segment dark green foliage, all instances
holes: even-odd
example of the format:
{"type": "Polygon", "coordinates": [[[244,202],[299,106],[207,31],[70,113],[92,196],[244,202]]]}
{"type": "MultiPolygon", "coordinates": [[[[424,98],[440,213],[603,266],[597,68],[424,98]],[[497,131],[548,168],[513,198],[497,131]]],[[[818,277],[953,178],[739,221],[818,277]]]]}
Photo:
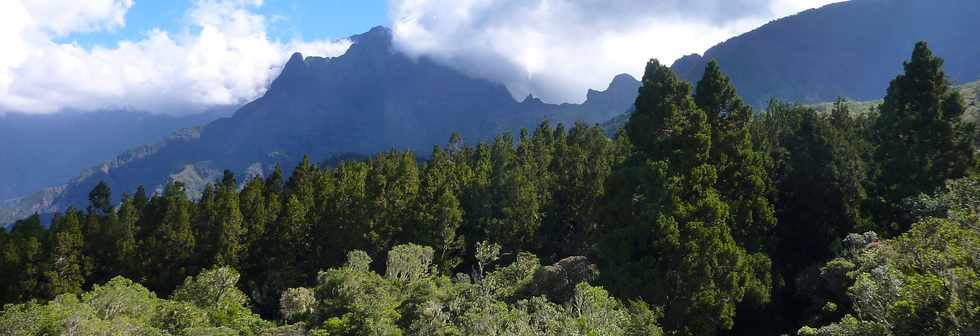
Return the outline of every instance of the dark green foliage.
{"type": "Polygon", "coordinates": [[[638,297],[664,307],[664,327],[672,332],[684,335],[703,335],[732,328],[736,305],[749,295],[764,303],[768,296],[770,262],[766,257],[749,255],[732,237],[730,208],[717,190],[717,171],[711,161],[712,129],[705,112],[696,106],[689,94],[689,85],[678,80],[670,70],[653,60],[647,66],[636,110],[625,127],[635,148],[635,155],[612,176],[610,183],[611,197],[605,218],[607,235],[603,247],[602,270],[617,291],[629,297],[638,297]]]}
{"type": "MultiPolygon", "coordinates": [[[[762,329],[786,333],[797,327],[824,302],[809,302],[807,288],[801,288],[799,277],[811,276],[813,265],[827,261],[840,251],[840,242],[846,234],[867,227],[867,220],[861,208],[867,196],[864,187],[867,181],[866,157],[869,153],[863,135],[867,123],[865,117],[851,115],[841,100],[831,114],[820,114],[809,108],[772,102],[768,110],[754,120],[756,137],[762,139],[773,160],[772,170],[777,193],[775,207],[779,224],[773,232],[774,241],[769,250],[774,262],[778,282],[784,284],[775,291],[774,303],[762,314],[768,322],[762,329]]],[[[760,324],[745,323],[751,327],[760,324]]]]}
{"type": "Polygon", "coordinates": [[[218,187],[215,208],[216,206],[217,219],[210,236],[213,260],[212,264],[238,267],[243,253],[242,245],[244,236],[243,217],[240,207],[237,183],[233,174],[226,170],[221,183],[218,187]]]}
{"type": "Polygon", "coordinates": [[[724,201],[729,204],[732,218],[732,233],[738,242],[750,252],[764,252],[770,232],[776,225],[776,220],[770,199],[773,195],[773,185],[765,168],[768,158],[767,153],[761,152],[754,146],[750,131],[752,109],[738,97],[728,77],[722,74],[716,62],[709,62],[702,78],[698,83],[694,100],[698,107],[706,113],[711,130],[711,140],[710,161],[715,167],[718,175],[717,188],[724,201]]]}
{"type": "Polygon", "coordinates": [[[197,242],[192,223],[192,207],[182,184],[178,182],[173,182],[167,186],[162,195],[154,197],[148,206],[152,214],[148,217],[149,235],[142,246],[141,256],[145,263],[143,267],[148,284],[151,289],[166,293],[173,289],[186,276],[191,273],[195,267],[192,263],[197,242]]]}
{"type": "Polygon", "coordinates": [[[943,69],[943,60],[934,55],[924,41],[915,45],[911,59],[904,64],[904,74],[898,76],[891,82],[873,129],[876,148],[874,155],[877,166],[876,197],[874,201],[879,222],[893,233],[900,232],[907,228],[912,220],[898,207],[905,198],[936,191],[947,180],[963,176],[975,166],[974,124],[961,121],[965,108],[963,99],[958,92],[951,90],[949,81],[943,69]]]}
{"type": "Polygon", "coordinates": [[[66,293],[79,294],[90,270],[91,264],[89,258],[83,254],[84,238],[82,232],[81,213],[76,210],[69,208],[63,216],[57,216],[52,220],[50,240],[48,244],[47,260],[43,274],[43,278],[45,282],[47,297],[51,298],[66,293]]]}
{"type": "Polygon", "coordinates": [[[50,233],[42,227],[39,215],[34,215],[26,219],[17,222],[10,227],[10,232],[0,249],[2,260],[0,278],[5,286],[1,289],[4,302],[21,302],[44,296],[41,279],[44,268],[44,259],[47,254],[45,247],[50,233]]]}
{"type": "Polygon", "coordinates": [[[89,212],[105,215],[112,211],[111,196],[111,191],[108,185],[104,182],[100,182],[89,194],[89,198],[91,205],[89,212]]]}

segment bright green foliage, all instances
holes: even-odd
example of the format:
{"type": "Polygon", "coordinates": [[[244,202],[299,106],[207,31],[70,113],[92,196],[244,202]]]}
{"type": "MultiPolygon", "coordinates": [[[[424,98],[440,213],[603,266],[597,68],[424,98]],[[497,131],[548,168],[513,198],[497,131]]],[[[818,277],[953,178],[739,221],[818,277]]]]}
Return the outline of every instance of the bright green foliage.
{"type": "Polygon", "coordinates": [[[922,194],[917,197],[908,200],[905,206],[913,217],[917,219],[923,219],[929,217],[949,218],[957,221],[966,226],[976,226],[980,221],[976,219],[980,214],[980,176],[972,176],[964,178],[948,181],[943,191],[933,194],[922,194]]]}
{"type": "Polygon", "coordinates": [[[877,146],[874,156],[877,166],[877,188],[878,198],[875,204],[880,222],[893,232],[900,232],[908,227],[910,220],[901,210],[900,205],[905,198],[916,196],[921,193],[932,193],[942,186],[946,180],[965,176],[975,165],[974,125],[961,121],[965,110],[964,102],[959,93],[950,88],[949,80],[942,69],[943,60],[932,53],[924,41],[915,45],[911,59],[904,64],[904,74],[898,76],[891,82],[874,126],[874,139],[877,146]]]}
{"type": "Polygon", "coordinates": [[[52,220],[50,250],[48,254],[49,258],[45,265],[44,277],[47,287],[47,297],[54,297],[65,293],[80,294],[90,266],[86,256],[82,254],[84,242],[80,220],[81,214],[73,209],[68,209],[65,215],[52,220]]]}
{"type": "Polygon", "coordinates": [[[613,177],[609,188],[612,192],[606,222],[608,233],[603,249],[603,273],[619,292],[628,297],[640,297],[650,302],[664,307],[664,326],[672,332],[684,335],[704,335],[732,327],[736,306],[748,293],[764,302],[768,298],[769,280],[766,275],[771,266],[765,257],[749,256],[731,235],[729,208],[716,189],[716,171],[710,160],[712,132],[705,113],[694,105],[687,84],[679,81],[667,67],[651,60],[647,67],[635,112],[626,127],[637,153],[613,177]]]}
{"type": "Polygon", "coordinates": [[[117,277],[102,285],[94,285],[92,290],[77,296],[73,294],[64,294],[45,304],[31,303],[5,306],[0,314],[0,334],[9,335],[216,335],[256,335],[272,326],[251,313],[242,303],[246,296],[233,287],[238,275],[227,268],[206,272],[198,277],[188,281],[175,297],[176,301],[159,299],[149,290],[122,277],[117,277]],[[189,295],[201,297],[185,298],[189,295]]]}
{"type": "Polygon", "coordinates": [[[223,326],[236,330],[236,334],[255,335],[269,324],[251,311],[248,305],[249,300],[247,296],[236,287],[240,276],[234,269],[223,267],[205,271],[194,277],[188,277],[180,287],[173,292],[172,300],[188,303],[205,311],[211,324],[223,326]]]}
{"type": "MultiPolygon", "coordinates": [[[[876,327],[887,330],[877,335],[971,335],[980,332],[980,241],[980,225],[976,225],[978,202],[964,200],[962,191],[976,185],[972,179],[952,183],[949,192],[929,198],[964,201],[948,204],[950,218],[928,218],[919,221],[907,232],[894,239],[878,243],[862,244],[842,260],[851,265],[842,285],[847,287],[846,293],[853,306],[853,315],[840,323],[820,328],[815,335],[851,335],[858,329],[876,327]]],[[[805,327],[801,332],[817,332],[805,327]]]]}
{"type": "MultiPolygon", "coordinates": [[[[656,323],[660,313],[642,304],[632,304],[627,308],[601,288],[579,283],[568,302],[557,304],[542,296],[528,296],[525,292],[540,268],[535,257],[524,254],[514,264],[491,271],[482,280],[470,281],[468,277],[459,274],[454,280],[426,271],[432,268],[431,260],[433,249],[414,245],[399,245],[389,252],[386,276],[372,272],[368,267],[371,261],[364,252],[356,251],[349,254],[347,265],[321,272],[316,289],[315,309],[311,309],[309,292],[304,289],[288,290],[282,299],[285,316],[301,317],[312,328],[311,335],[615,335],[663,335],[656,323]]],[[[492,244],[480,244],[492,250],[492,244]]],[[[495,258],[485,257],[488,262],[495,258]]]]}

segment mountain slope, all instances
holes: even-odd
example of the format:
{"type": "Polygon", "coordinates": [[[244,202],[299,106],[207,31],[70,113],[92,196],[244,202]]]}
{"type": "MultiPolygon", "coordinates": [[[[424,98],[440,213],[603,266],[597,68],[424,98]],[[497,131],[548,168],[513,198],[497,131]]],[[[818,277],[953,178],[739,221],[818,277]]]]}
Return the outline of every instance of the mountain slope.
{"type": "Polygon", "coordinates": [[[618,76],[606,91],[591,91],[585,104],[551,105],[532,98],[518,103],[502,85],[470,77],[426,58],[412,59],[393,50],[390,30],[378,27],[365,34],[350,37],[354,43],[345,55],[334,58],[292,56],[264,96],[242,107],[232,117],[217,120],[198,130],[171,138],[160,144],[138,148],[72,180],[67,186],[8,203],[0,213],[0,223],[28,215],[34,211],[47,212],[63,209],[69,205],[81,206],[87,203],[87,193],[100,181],[105,180],[117,194],[132,192],[140,184],[152,191],[174,178],[191,184],[193,190],[218,177],[223,169],[230,169],[241,175],[267,173],[276,163],[290,169],[306,154],[318,161],[350,153],[369,154],[394,148],[413,149],[425,157],[435,144],[444,144],[453,132],[458,132],[469,142],[485,140],[501,132],[533,127],[544,119],[568,123],[580,120],[595,124],[622,112],[632,105],[639,82],[627,75],[618,76]]]}
{"type": "Polygon", "coordinates": [[[41,115],[14,113],[0,113],[0,200],[27,195],[42,188],[62,184],[83,169],[97,164],[104,159],[129,148],[162,139],[175,130],[202,125],[233,112],[230,108],[219,108],[188,116],[153,115],[136,111],[123,111],[113,110],[89,112],[65,112],[41,115]]]}
{"type": "Polygon", "coordinates": [[[715,59],[731,78],[745,100],[756,106],[763,106],[770,97],[806,103],[832,100],[839,96],[860,100],[872,100],[882,96],[890,80],[900,72],[902,62],[908,58],[915,42],[925,40],[936,54],[944,58],[946,71],[958,84],[980,79],[980,44],[976,43],[976,32],[980,30],[980,0],[853,0],[806,11],[796,15],[777,20],[711,48],[703,56],[691,55],[678,60],[671,66],[683,79],[694,82],[699,79],[707,62],[715,59]]]}

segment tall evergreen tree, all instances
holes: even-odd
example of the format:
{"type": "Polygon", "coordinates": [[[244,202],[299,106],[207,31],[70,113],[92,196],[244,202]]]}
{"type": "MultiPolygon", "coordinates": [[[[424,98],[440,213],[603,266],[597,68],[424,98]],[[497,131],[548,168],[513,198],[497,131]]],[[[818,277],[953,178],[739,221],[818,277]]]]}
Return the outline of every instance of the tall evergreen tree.
{"type": "Polygon", "coordinates": [[[214,262],[216,251],[214,244],[217,233],[217,224],[221,219],[218,208],[218,188],[212,183],[208,183],[202,191],[200,197],[197,202],[191,205],[192,209],[191,215],[192,219],[193,233],[196,239],[194,244],[195,248],[193,259],[197,262],[199,267],[205,267],[214,262]]]}
{"type": "Polygon", "coordinates": [[[112,242],[117,238],[112,236],[112,228],[116,223],[116,214],[111,203],[112,199],[111,190],[104,181],[95,186],[89,194],[90,205],[84,218],[83,232],[85,244],[83,252],[90,260],[93,267],[91,276],[87,284],[102,283],[114,276],[112,266],[112,242]]]}
{"type": "Polygon", "coordinates": [[[614,288],[627,296],[639,296],[654,304],[665,307],[665,328],[678,335],[709,335],[732,327],[736,306],[749,293],[762,299],[767,299],[769,280],[766,275],[770,266],[768,262],[748,256],[731,235],[728,208],[715,188],[717,175],[711,161],[711,131],[706,114],[695,105],[689,94],[690,86],[680,81],[667,67],[654,60],[648,63],[634,113],[625,127],[637,151],[625,166],[617,170],[610,182],[611,195],[607,202],[605,223],[608,234],[603,245],[603,272],[614,288]]]}
{"type": "Polygon", "coordinates": [[[112,204],[111,191],[110,187],[104,181],[100,181],[89,194],[90,207],[89,212],[104,216],[110,213],[113,208],[112,204]]]}
{"type": "Polygon", "coordinates": [[[0,288],[0,301],[5,302],[22,302],[43,296],[42,280],[42,274],[45,270],[44,260],[49,232],[42,227],[39,215],[35,214],[25,219],[15,222],[10,228],[10,233],[6,242],[0,246],[0,267],[3,272],[0,277],[4,287],[0,288]]]}
{"type": "Polygon", "coordinates": [[[463,221],[463,210],[457,195],[457,188],[454,184],[454,170],[455,166],[448,154],[437,145],[432,154],[432,159],[422,178],[417,212],[415,211],[419,227],[407,235],[408,241],[413,241],[435,248],[435,262],[443,271],[450,272],[462,261],[461,256],[464,242],[459,232],[463,221]]]}
{"type": "Polygon", "coordinates": [[[770,246],[769,252],[783,285],[776,289],[772,305],[759,315],[740,316],[736,327],[740,335],[778,334],[794,331],[809,317],[809,313],[822,307],[813,307],[807,288],[799,286],[799,279],[812,271],[811,266],[824,262],[833,257],[846,234],[866,228],[866,219],[861,210],[861,206],[866,197],[864,189],[867,177],[865,156],[866,148],[861,121],[851,115],[843,101],[837,103],[830,114],[821,114],[811,108],[774,102],[758,117],[757,123],[773,157],[773,175],[777,193],[775,206],[779,224],[773,232],[775,243],[770,246]]]}
{"type": "Polygon", "coordinates": [[[52,297],[66,293],[80,294],[91,266],[82,252],[85,244],[82,231],[81,214],[73,208],[69,208],[63,216],[59,216],[52,220],[51,232],[47,262],[44,277],[47,287],[47,296],[52,297]]]}
{"type": "Polygon", "coordinates": [[[877,166],[876,211],[879,215],[879,222],[894,233],[905,231],[912,220],[901,210],[900,204],[905,198],[936,191],[946,180],[964,176],[975,165],[974,124],[961,121],[965,110],[963,99],[957,91],[951,89],[948,78],[943,70],[943,60],[933,54],[925,42],[918,42],[915,47],[911,59],[904,63],[904,73],[891,81],[874,128],[875,151],[874,156],[877,166]]]}
{"type": "Polygon", "coordinates": [[[244,235],[243,230],[243,216],[240,208],[237,182],[232,171],[225,170],[221,183],[218,187],[215,207],[217,216],[211,238],[211,245],[213,253],[212,264],[237,267],[243,252],[242,240],[244,235]]]}
{"type": "Polygon", "coordinates": [[[110,234],[108,235],[114,238],[111,241],[111,249],[110,260],[112,272],[110,272],[113,276],[118,275],[124,276],[128,278],[136,278],[140,273],[138,255],[138,246],[137,235],[141,218],[141,214],[136,205],[134,199],[127,195],[124,195],[114,220],[109,228],[110,234]]]}
{"type": "Polygon", "coordinates": [[[750,252],[764,252],[766,240],[776,223],[773,207],[770,201],[773,191],[772,182],[766,170],[766,154],[755,149],[750,132],[750,123],[752,116],[752,109],[742,101],[728,77],[722,74],[717,63],[712,60],[706,67],[703,77],[698,83],[694,98],[696,105],[706,113],[712,134],[711,142],[710,161],[718,173],[717,188],[723,199],[729,204],[732,218],[732,233],[738,242],[750,252]]]}
{"type": "Polygon", "coordinates": [[[162,196],[156,197],[152,201],[154,209],[153,230],[143,250],[144,259],[147,263],[144,267],[150,287],[162,293],[167,293],[177,286],[188,275],[192,274],[194,270],[192,262],[196,249],[196,239],[194,233],[192,221],[192,209],[183,184],[179,182],[171,182],[166,187],[162,196]]]}

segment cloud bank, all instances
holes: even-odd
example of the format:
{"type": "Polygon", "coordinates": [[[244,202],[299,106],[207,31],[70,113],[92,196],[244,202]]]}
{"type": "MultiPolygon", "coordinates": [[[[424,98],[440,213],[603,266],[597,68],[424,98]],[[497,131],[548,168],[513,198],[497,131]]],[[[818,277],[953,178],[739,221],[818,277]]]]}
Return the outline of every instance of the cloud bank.
{"type": "Polygon", "coordinates": [[[389,14],[398,48],[412,55],[427,55],[474,75],[505,83],[515,97],[522,97],[530,93],[552,102],[582,102],[588,88],[603,89],[616,74],[627,73],[639,77],[646,61],[652,57],[668,63],[686,54],[703,52],[708,48],[729,38],[755,28],[771,20],[841,0],[483,0],[391,0],[389,14]]]}
{"type": "Polygon", "coordinates": [[[261,95],[293,51],[300,51],[305,55],[336,56],[345,53],[351,41],[279,41],[266,35],[268,19],[254,11],[262,5],[262,0],[196,0],[185,15],[185,26],[177,33],[156,29],[146,32],[142,39],[121,41],[113,46],[83,47],[73,43],[57,42],[60,38],[76,33],[111,31],[125,25],[125,14],[133,4],[132,0],[5,0],[0,2],[0,83],[0,110],[39,113],[53,112],[65,109],[89,110],[111,108],[122,108],[172,114],[193,113],[209,106],[244,103],[261,95]]]}

